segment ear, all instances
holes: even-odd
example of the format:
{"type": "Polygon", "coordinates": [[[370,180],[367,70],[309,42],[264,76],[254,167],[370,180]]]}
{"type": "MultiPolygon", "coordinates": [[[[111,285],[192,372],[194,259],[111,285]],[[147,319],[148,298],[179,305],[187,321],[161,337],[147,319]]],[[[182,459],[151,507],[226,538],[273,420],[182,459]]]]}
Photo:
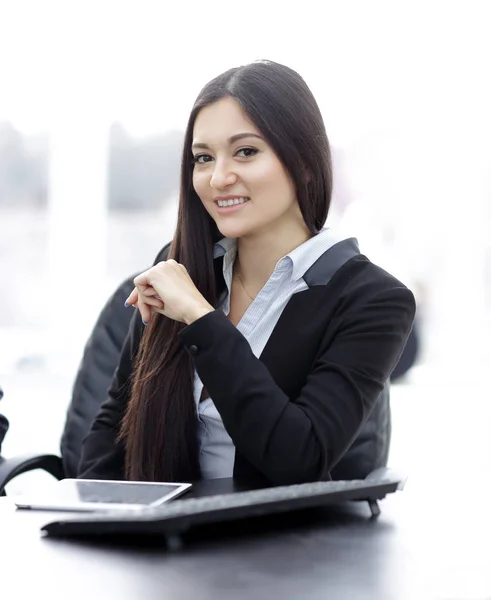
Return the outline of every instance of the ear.
{"type": "Polygon", "coordinates": [[[312,178],[311,173],[309,169],[305,169],[305,173],[306,179],[307,184],[311,182],[312,180],[312,178]]]}

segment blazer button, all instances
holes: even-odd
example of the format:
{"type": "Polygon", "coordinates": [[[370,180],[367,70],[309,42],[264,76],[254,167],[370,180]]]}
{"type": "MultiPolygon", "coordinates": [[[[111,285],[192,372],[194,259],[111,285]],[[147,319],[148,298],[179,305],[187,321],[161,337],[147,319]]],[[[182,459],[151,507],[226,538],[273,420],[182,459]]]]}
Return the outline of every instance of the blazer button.
{"type": "Polygon", "coordinates": [[[198,352],[198,347],[196,345],[192,345],[189,347],[189,351],[192,355],[196,355],[198,352]]]}

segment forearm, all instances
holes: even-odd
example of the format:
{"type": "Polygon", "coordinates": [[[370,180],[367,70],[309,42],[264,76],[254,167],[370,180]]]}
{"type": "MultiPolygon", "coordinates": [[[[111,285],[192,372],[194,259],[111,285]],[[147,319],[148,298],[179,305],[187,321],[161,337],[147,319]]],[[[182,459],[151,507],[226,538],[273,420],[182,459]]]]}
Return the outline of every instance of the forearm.
{"type": "Polygon", "coordinates": [[[221,311],[215,311],[181,332],[181,338],[194,357],[196,369],[222,418],[225,427],[239,451],[272,481],[278,483],[318,479],[324,474],[323,448],[317,437],[309,415],[302,407],[294,404],[274,381],[265,365],[255,357],[246,339],[226,318],[221,311]],[[282,460],[286,455],[289,460],[282,460]]]}

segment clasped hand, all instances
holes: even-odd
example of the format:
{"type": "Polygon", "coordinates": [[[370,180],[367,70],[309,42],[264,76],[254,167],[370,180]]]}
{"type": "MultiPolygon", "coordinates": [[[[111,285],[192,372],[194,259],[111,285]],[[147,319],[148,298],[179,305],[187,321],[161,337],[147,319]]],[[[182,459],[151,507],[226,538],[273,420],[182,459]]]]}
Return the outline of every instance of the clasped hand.
{"type": "Polygon", "coordinates": [[[134,280],[135,287],[127,299],[125,303],[139,309],[143,322],[148,325],[154,312],[162,314],[172,319],[189,325],[197,319],[214,310],[195,286],[185,267],[171,259],[158,263],[150,269],[137,276],[134,280]]]}

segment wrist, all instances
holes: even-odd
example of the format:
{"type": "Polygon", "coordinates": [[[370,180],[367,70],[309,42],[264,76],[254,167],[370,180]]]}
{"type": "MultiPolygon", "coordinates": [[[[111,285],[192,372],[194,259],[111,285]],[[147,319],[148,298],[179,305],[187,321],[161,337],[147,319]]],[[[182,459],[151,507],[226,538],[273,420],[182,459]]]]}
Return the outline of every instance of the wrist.
{"type": "Polygon", "coordinates": [[[193,308],[188,314],[184,315],[184,321],[187,326],[209,313],[215,310],[209,303],[205,305],[201,305],[193,308]]]}

